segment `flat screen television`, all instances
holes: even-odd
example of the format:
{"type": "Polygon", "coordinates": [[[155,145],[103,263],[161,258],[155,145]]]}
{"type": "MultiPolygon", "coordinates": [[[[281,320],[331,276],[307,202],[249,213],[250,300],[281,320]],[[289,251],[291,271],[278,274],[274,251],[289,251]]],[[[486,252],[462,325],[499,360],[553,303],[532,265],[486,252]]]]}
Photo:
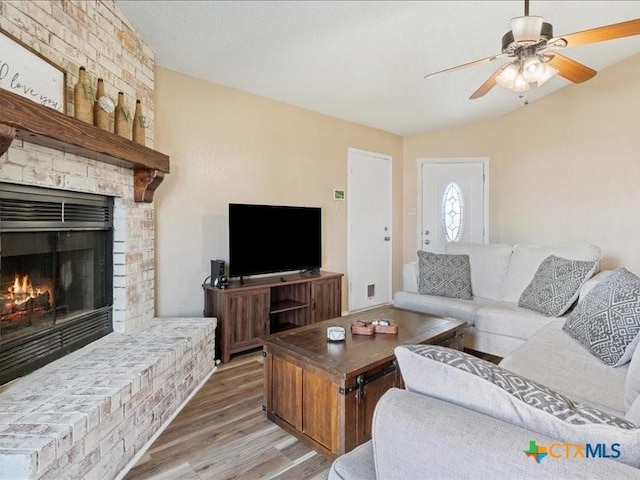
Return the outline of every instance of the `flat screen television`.
{"type": "Polygon", "coordinates": [[[321,207],[310,207],[229,203],[229,276],[237,277],[300,270],[319,270],[321,266],[321,207]]]}

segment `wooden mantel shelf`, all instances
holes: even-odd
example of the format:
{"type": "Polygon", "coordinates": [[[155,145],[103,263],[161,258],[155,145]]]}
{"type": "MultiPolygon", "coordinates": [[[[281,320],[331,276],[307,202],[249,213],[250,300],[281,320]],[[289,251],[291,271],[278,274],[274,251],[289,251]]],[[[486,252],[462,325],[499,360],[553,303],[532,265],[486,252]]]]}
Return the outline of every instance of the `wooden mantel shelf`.
{"type": "Polygon", "coordinates": [[[0,89],[0,156],[6,152],[14,138],[75,154],[95,160],[128,168],[134,169],[135,180],[134,193],[135,200],[139,202],[152,202],[153,193],[169,170],[170,161],[168,156],[159,152],[44,106],[6,90],[0,89]]]}

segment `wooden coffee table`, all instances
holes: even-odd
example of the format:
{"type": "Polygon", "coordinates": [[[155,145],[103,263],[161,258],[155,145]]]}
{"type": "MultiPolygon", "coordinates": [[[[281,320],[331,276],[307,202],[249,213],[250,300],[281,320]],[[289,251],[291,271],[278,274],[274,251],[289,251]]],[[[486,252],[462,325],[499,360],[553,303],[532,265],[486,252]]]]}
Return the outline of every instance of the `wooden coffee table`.
{"type": "Polygon", "coordinates": [[[403,387],[402,379],[395,363],[394,348],[402,344],[437,344],[459,349],[463,349],[463,332],[464,322],[387,306],[329,320],[263,337],[264,351],[264,408],[269,419],[329,458],[334,458],[371,439],[371,424],[374,408],[381,395],[392,387],[403,387]],[[370,336],[351,335],[349,328],[353,319],[369,321],[380,318],[390,319],[399,326],[397,335],[377,334],[370,336]],[[347,332],[345,342],[329,342],[326,338],[326,327],[333,326],[345,326],[347,332]]]}

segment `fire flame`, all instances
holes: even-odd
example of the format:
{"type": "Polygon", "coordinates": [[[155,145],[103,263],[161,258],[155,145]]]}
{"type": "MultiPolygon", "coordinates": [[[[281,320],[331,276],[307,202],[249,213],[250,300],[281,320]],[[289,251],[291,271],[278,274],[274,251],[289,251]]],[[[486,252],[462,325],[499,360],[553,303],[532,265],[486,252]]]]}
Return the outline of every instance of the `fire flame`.
{"type": "Polygon", "coordinates": [[[44,294],[49,293],[51,299],[51,290],[49,286],[45,285],[34,288],[28,274],[21,277],[16,273],[14,280],[13,286],[9,287],[8,291],[10,300],[13,305],[20,305],[25,303],[32,299],[44,294]]]}

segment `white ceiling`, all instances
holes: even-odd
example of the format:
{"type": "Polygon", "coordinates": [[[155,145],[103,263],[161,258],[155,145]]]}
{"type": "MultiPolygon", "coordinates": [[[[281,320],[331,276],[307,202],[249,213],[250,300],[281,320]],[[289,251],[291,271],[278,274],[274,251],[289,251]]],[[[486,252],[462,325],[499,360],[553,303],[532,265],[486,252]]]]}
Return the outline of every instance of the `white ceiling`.
{"type": "MultiPolygon", "coordinates": [[[[216,83],[404,136],[499,116],[524,106],[516,93],[496,87],[483,98],[472,100],[467,99],[503,62],[497,62],[425,79],[424,74],[500,53],[502,35],[509,30],[510,18],[523,15],[524,1],[253,1],[151,1],[115,0],[154,53],[158,66],[216,83]]],[[[553,26],[556,36],[640,17],[640,1],[534,1],[530,1],[530,15],[540,15],[553,26]]],[[[566,49],[564,54],[599,71],[640,51],[640,36],[566,49]]],[[[526,94],[530,102],[570,84],[559,76],[526,94]]]]}

